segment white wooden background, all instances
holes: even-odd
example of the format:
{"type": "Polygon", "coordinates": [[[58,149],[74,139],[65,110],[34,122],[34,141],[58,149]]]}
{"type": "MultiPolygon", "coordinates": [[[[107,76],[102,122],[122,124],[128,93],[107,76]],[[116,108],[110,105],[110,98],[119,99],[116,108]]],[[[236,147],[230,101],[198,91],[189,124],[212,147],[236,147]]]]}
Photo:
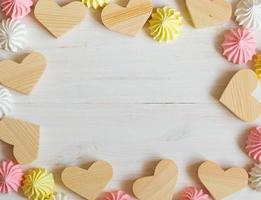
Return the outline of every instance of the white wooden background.
{"type": "MultiPolygon", "coordinates": [[[[76,200],[81,200],[79,196],[75,195],[65,188],[61,182],[60,177],[61,172],[65,166],[76,165],[87,168],[95,160],[102,159],[112,163],[114,170],[114,177],[106,189],[108,191],[121,189],[132,194],[131,188],[134,180],[142,176],[151,175],[158,161],[165,158],[175,160],[179,169],[179,175],[174,200],[178,198],[184,187],[200,185],[197,175],[197,169],[200,163],[208,159],[217,162],[223,167],[229,167],[236,166],[249,168],[253,164],[244,151],[244,145],[248,130],[258,124],[261,120],[254,123],[245,123],[239,120],[224,108],[217,100],[229,80],[236,71],[247,66],[234,65],[225,60],[220,53],[220,44],[225,30],[237,26],[232,22],[223,26],[204,29],[195,29],[191,27],[183,0],[153,0],[155,7],[166,5],[180,9],[185,19],[184,33],[177,41],[166,44],[159,44],[153,41],[144,30],[134,39],[108,30],[100,22],[100,11],[89,11],[83,23],[60,39],[55,39],[31,16],[26,17],[23,21],[27,25],[29,42],[25,51],[17,54],[12,54],[1,51],[0,58],[11,58],[20,62],[27,52],[38,51],[46,55],[49,65],[41,80],[30,96],[23,96],[13,92],[16,103],[14,111],[11,116],[41,124],[40,154],[37,161],[26,167],[45,167],[54,172],[58,191],[63,191],[71,195],[76,200]]],[[[261,194],[247,188],[242,191],[228,198],[229,200],[260,199],[261,194]]],[[[11,147],[1,142],[1,158],[11,158],[11,147]]],[[[0,195],[0,199],[10,200],[23,199],[22,195],[13,194],[9,195],[0,195]]],[[[255,32],[260,48],[261,40],[260,32],[255,32]]],[[[261,101],[261,88],[254,92],[261,101]]],[[[122,5],[126,5],[126,1],[116,1],[122,5]]]]}

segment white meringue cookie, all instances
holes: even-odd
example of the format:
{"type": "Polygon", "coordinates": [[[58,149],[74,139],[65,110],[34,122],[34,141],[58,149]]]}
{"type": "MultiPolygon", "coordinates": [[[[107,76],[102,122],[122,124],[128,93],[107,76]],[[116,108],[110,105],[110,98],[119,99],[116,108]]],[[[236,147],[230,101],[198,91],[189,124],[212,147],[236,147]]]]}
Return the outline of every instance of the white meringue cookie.
{"type": "Polygon", "coordinates": [[[7,51],[16,52],[20,49],[22,49],[24,46],[26,42],[26,35],[27,31],[26,30],[26,26],[19,21],[8,18],[9,19],[3,19],[0,24],[0,44],[1,48],[7,51]]]}
{"type": "Polygon", "coordinates": [[[72,199],[63,193],[58,193],[53,196],[53,200],[72,200],[72,199]]]}
{"type": "Polygon", "coordinates": [[[255,166],[251,169],[249,181],[250,182],[250,186],[254,189],[258,191],[261,191],[261,164],[255,164],[255,166]]]}
{"type": "Polygon", "coordinates": [[[261,0],[241,0],[238,4],[235,12],[236,20],[238,21],[239,25],[241,25],[247,28],[254,29],[261,29],[261,0]]]}
{"type": "Polygon", "coordinates": [[[11,112],[13,105],[13,100],[12,96],[9,91],[9,90],[1,86],[0,87],[0,119],[4,117],[6,115],[11,112]]]}

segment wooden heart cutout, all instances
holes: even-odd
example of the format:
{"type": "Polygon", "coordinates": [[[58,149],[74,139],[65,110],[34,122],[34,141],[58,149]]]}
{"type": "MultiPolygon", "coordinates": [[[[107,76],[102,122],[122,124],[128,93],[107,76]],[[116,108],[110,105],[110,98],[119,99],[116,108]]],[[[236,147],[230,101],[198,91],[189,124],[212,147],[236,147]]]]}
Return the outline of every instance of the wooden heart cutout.
{"type": "Polygon", "coordinates": [[[17,161],[18,162],[22,164],[26,164],[30,163],[36,159],[38,155],[39,144],[40,128],[39,126],[32,123],[6,117],[0,120],[0,140],[1,140],[11,145],[13,145],[13,154],[17,161]]]}
{"type": "Polygon", "coordinates": [[[138,32],[144,25],[150,16],[153,8],[151,0],[130,0],[126,8],[120,6],[116,4],[110,4],[105,7],[102,12],[101,16],[103,24],[110,30],[125,34],[131,36],[135,36],[138,32]]]}
{"type": "Polygon", "coordinates": [[[232,168],[225,171],[221,168],[215,163],[210,161],[206,161],[199,167],[198,171],[198,175],[200,180],[216,200],[220,200],[230,195],[239,191],[248,185],[248,174],[246,170],[242,168],[232,168]]]}
{"type": "Polygon", "coordinates": [[[230,20],[230,19],[232,15],[232,5],[224,0],[186,0],[186,5],[191,17],[193,23],[196,28],[202,28],[222,24],[230,20]]]}
{"type": "Polygon", "coordinates": [[[136,180],[133,186],[133,191],[136,197],[140,200],[172,200],[175,190],[176,182],[178,174],[178,170],[176,165],[173,161],[169,160],[162,160],[157,166],[155,170],[154,176],[153,176],[146,177],[136,180]]]}
{"type": "Polygon", "coordinates": [[[220,102],[225,105],[228,109],[238,117],[243,120],[246,121],[253,121],[257,119],[261,114],[261,105],[257,100],[256,98],[251,95],[258,85],[258,79],[256,75],[253,71],[248,69],[245,69],[238,72],[233,76],[228,85],[224,91],[220,99],[220,102]]]}
{"type": "Polygon", "coordinates": [[[60,7],[57,3],[52,0],[39,0],[35,7],[34,13],[37,20],[52,34],[57,38],[64,34],[77,25],[83,20],[86,15],[87,10],[85,6],[80,2],[76,2],[76,1],[70,3],[62,7],[60,7]]]}
{"type": "Polygon", "coordinates": [[[20,64],[10,60],[6,60],[0,61],[0,83],[5,86],[15,90],[18,92],[25,94],[29,94],[32,90],[33,88],[39,80],[45,69],[47,65],[47,62],[45,58],[42,54],[38,53],[30,53],[20,64]]]}
{"type": "Polygon", "coordinates": [[[113,171],[112,166],[108,163],[104,161],[97,161],[87,170],[77,167],[69,167],[63,170],[61,178],[65,186],[74,192],[85,198],[89,200],[95,200],[106,186],[110,180],[111,180],[113,175],[113,171]]]}

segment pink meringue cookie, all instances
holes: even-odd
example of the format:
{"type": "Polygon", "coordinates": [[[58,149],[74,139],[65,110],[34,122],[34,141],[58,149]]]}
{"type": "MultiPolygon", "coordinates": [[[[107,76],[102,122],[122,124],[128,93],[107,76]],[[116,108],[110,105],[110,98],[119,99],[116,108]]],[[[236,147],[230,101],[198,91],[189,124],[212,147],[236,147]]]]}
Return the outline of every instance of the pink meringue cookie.
{"type": "Polygon", "coordinates": [[[2,161],[1,165],[0,166],[0,193],[9,193],[13,191],[17,192],[21,185],[23,178],[24,173],[23,172],[21,166],[17,164],[15,164],[11,161],[2,161]]]}
{"type": "Polygon", "coordinates": [[[230,30],[224,37],[224,40],[222,44],[223,50],[223,55],[230,61],[236,64],[244,64],[248,62],[250,60],[252,60],[252,58],[256,52],[256,41],[252,34],[248,29],[240,28],[230,30]]]}
{"type": "Polygon", "coordinates": [[[126,193],[122,191],[117,191],[108,193],[107,194],[104,198],[104,200],[131,200],[131,197],[126,193]]]}
{"type": "Polygon", "coordinates": [[[249,156],[253,159],[259,161],[261,161],[261,127],[257,127],[252,129],[251,129],[247,139],[246,150],[249,156]]]}
{"type": "Polygon", "coordinates": [[[184,192],[181,196],[180,200],[210,200],[209,196],[208,195],[204,193],[202,189],[199,189],[194,187],[190,187],[186,189],[185,190],[184,192]]]}
{"type": "Polygon", "coordinates": [[[27,14],[31,12],[31,6],[33,5],[33,1],[31,0],[0,0],[0,7],[2,11],[7,17],[11,17],[13,19],[18,19],[22,18],[27,15],[27,14]]]}

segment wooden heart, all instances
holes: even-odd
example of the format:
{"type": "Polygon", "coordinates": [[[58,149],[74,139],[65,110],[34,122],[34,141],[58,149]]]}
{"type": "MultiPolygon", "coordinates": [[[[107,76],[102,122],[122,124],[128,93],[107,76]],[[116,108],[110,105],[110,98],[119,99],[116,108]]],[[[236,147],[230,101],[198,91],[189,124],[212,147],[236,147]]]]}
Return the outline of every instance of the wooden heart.
{"type": "Polygon", "coordinates": [[[219,101],[223,104],[236,115],[236,116],[245,121],[253,121],[257,119],[261,114],[261,105],[257,100],[256,98],[251,95],[255,89],[258,85],[258,79],[256,75],[253,71],[248,69],[244,69],[236,73],[233,77],[224,91],[219,101]]]}
{"type": "Polygon", "coordinates": [[[176,165],[173,161],[169,160],[162,160],[157,166],[155,170],[154,176],[146,177],[139,179],[134,183],[133,187],[133,191],[136,197],[140,200],[172,200],[173,198],[176,183],[178,172],[177,166],[176,165]]]}
{"type": "Polygon", "coordinates": [[[86,11],[87,11],[86,7],[80,2],[72,2],[62,7],[60,7],[57,3],[52,0],[39,0],[35,7],[34,14],[38,21],[51,33],[56,37],[58,38],[59,37],[63,34],[67,32],[82,21],[86,15],[86,11]]]}
{"type": "Polygon", "coordinates": [[[39,145],[40,127],[37,125],[27,122],[15,119],[5,117],[5,118],[1,119],[0,122],[0,140],[1,140],[9,144],[14,146],[13,149],[13,154],[17,161],[18,162],[22,164],[26,164],[30,163],[36,159],[38,154],[39,145]]]}
{"type": "Polygon", "coordinates": [[[199,167],[198,171],[198,175],[200,180],[216,200],[220,200],[234,193],[239,191],[248,185],[248,174],[246,170],[242,168],[232,168],[225,171],[221,168],[215,163],[210,161],[206,161],[199,167]]]}
{"type": "Polygon", "coordinates": [[[202,28],[217,25],[222,24],[230,20],[230,19],[232,15],[232,5],[224,0],[186,0],[186,4],[191,17],[193,23],[196,28],[202,28]]]}
{"type": "Polygon", "coordinates": [[[113,31],[119,32],[130,36],[135,36],[138,32],[144,25],[150,16],[152,11],[152,4],[151,0],[130,0],[126,8],[120,6],[116,4],[110,4],[105,7],[102,12],[101,16],[103,24],[109,29],[113,31]]]}
{"type": "Polygon", "coordinates": [[[95,200],[106,186],[111,179],[113,175],[113,171],[112,166],[108,163],[104,161],[97,161],[87,170],[77,167],[69,167],[65,169],[64,170],[61,177],[64,184],[67,187],[76,193],[85,198],[89,200],[95,200]]]}
{"type": "Polygon", "coordinates": [[[18,92],[25,94],[29,94],[40,78],[44,71],[47,65],[47,62],[45,58],[42,54],[38,53],[31,53],[19,64],[11,60],[5,60],[0,62],[0,83],[5,86],[15,90],[18,92]]]}

